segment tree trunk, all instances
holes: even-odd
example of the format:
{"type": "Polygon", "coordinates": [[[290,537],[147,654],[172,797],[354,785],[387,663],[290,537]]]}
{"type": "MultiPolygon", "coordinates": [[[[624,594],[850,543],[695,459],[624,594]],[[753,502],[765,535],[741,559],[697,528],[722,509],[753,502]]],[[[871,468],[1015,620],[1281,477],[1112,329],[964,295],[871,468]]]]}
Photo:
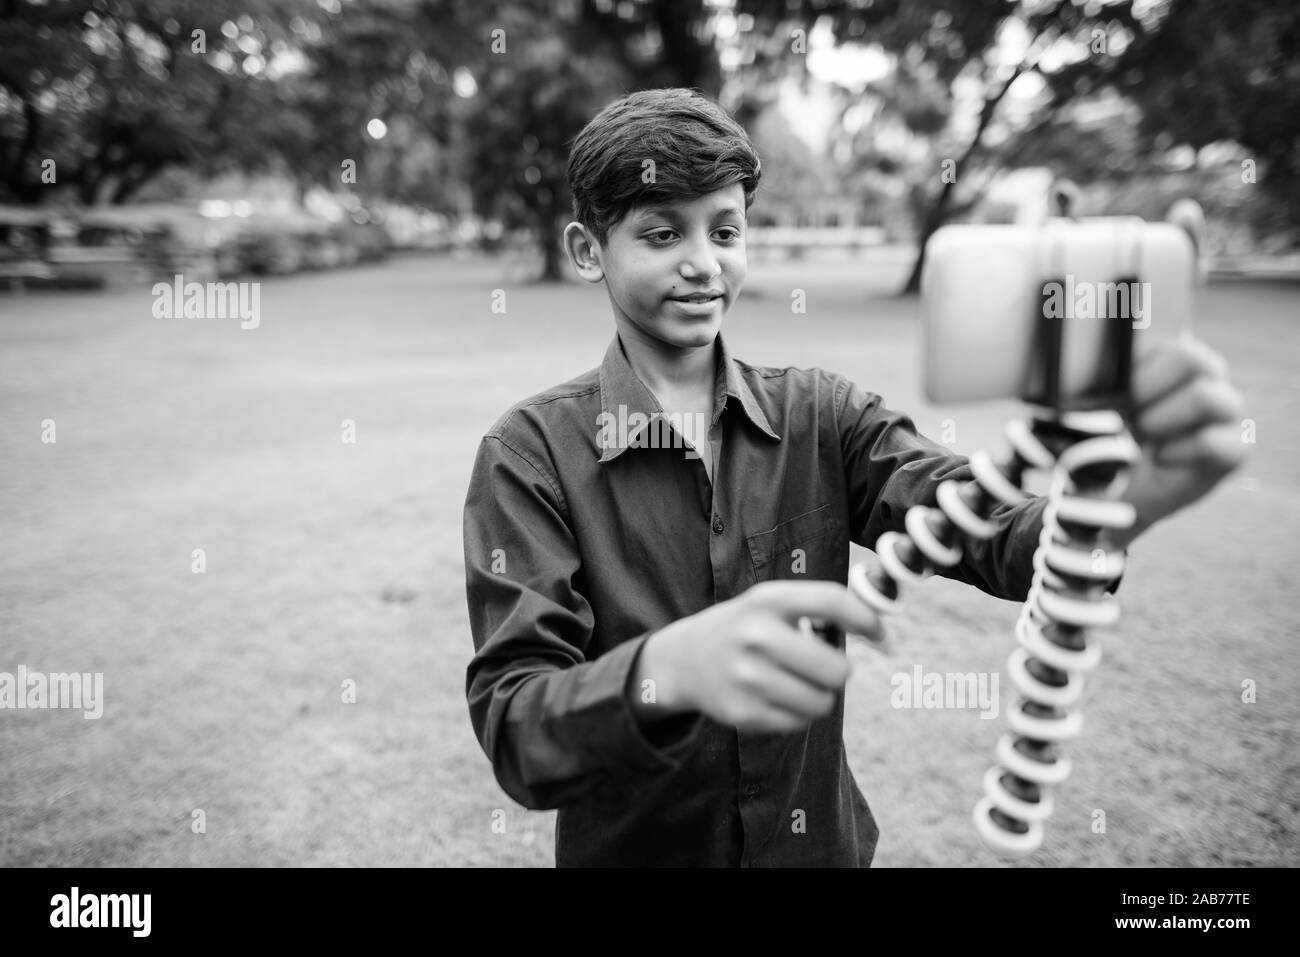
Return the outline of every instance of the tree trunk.
{"type": "Polygon", "coordinates": [[[548,198],[536,213],[534,231],[539,240],[543,256],[542,272],[538,278],[538,282],[558,282],[564,280],[564,268],[567,258],[562,246],[561,231],[565,215],[569,211],[556,199],[560,194],[558,188],[547,190],[548,198]]]}
{"type": "Polygon", "coordinates": [[[919,237],[919,247],[912,271],[899,295],[918,294],[929,241],[933,234],[950,219],[963,215],[971,210],[977,203],[977,198],[969,199],[953,206],[951,200],[950,184],[945,184],[945,190],[937,199],[924,220],[919,237]]]}
{"type": "Polygon", "coordinates": [[[560,245],[559,237],[553,234],[553,229],[550,234],[543,236],[542,246],[543,252],[543,269],[539,281],[548,282],[557,282],[563,280],[563,269],[564,259],[560,245]]]}
{"type": "MultiPolygon", "coordinates": [[[[1006,95],[1014,82],[1026,69],[1027,64],[1022,62],[992,97],[985,98],[975,133],[965,152],[955,163],[952,178],[946,182],[923,220],[919,238],[919,247],[912,271],[899,295],[911,295],[919,292],[922,273],[928,241],[933,234],[955,211],[948,209],[957,179],[967,168],[970,161],[982,144],[982,139],[998,105],[1006,95]]],[[[962,207],[967,210],[974,203],[973,199],[962,207]]]]}
{"type": "Polygon", "coordinates": [[[918,239],[918,251],[910,274],[899,295],[905,296],[919,294],[922,274],[929,240],[949,216],[948,208],[954,183],[947,182],[925,216],[918,239]]]}
{"type": "Polygon", "coordinates": [[[922,273],[924,267],[926,246],[930,235],[920,236],[920,243],[912,269],[909,276],[899,294],[901,296],[915,295],[919,293],[922,273]]]}
{"type": "Polygon", "coordinates": [[[97,201],[101,179],[87,170],[83,170],[83,175],[78,182],[77,188],[79,201],[85,206],[94,206],[97,201]]]}
{"type": "Polygon", "coordinates": [[[13,191],[22,202],[35,202],[35,194],[40,193],[43,185],[39,178],[31,179],[24,175],[34,154],[41,117],[32,99],[24,95],[22,102],[23,113],[26,127],[22,141],[18,144],[12,158],[12,162],[5,171],[5,177],[13,191]]]}

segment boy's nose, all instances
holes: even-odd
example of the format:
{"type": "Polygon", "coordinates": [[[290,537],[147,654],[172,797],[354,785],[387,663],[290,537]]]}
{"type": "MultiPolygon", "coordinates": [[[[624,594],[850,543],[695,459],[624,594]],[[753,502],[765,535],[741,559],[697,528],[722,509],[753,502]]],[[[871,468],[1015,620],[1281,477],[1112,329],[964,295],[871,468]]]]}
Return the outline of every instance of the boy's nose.
{"type": "Polygon", "coordinates": [[[707,244],[695,244],[684,251],[684,257],[679,269],[683,277],[688,279],[709,281],[721,273],[721,268],[719,260],[708,247],[707,244]]]}

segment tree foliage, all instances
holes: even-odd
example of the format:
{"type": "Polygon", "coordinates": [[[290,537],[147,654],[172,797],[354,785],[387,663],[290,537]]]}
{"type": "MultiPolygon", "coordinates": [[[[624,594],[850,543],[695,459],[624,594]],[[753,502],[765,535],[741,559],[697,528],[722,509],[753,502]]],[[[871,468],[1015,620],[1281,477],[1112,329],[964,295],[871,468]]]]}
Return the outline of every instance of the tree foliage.
{"type": "Polygon", "coordinates": [[[892,191],[907,196],[921,245],[911,285],[918,279],[926,238],[977,198],[982,184],[1005,165],[1041,160],[1081,179],[1133,176],[1173,146],[1235,142],[1253,163],[1280,219],[1300,219],[1300,11],[1291,0],[1118,0],[737,0],[730,10],[695,0],[191,0],[0,0],[0,198],[39,203],[51,195],[47,160],[54,163],[56,183],[87,203],[125,201],[168,168],[183,167],[199,175],[275,169],[306,185],[340,186],[344,161],[356,163],[355,188],[457,213],[473,208],[532,231],[546,251],[545,273],[557,275],[556,225],[570,207],[563,169],[570,140],[601,105],[629,89],[692,86],[720,99],[746,126],[755,126],[791,76],[807,80],[807,43],[815,28],[828,30],[835,44],[873,48],[889,60],[890,71],[869,83],[843,90],[837,143],[844,190],[855,197],[892,191]],[[1007,116],[1010,91],[1033,75],[1041,92],[1033,116],[1007,116]],[[1088,128],[1072,107],[1114,100],[1114,125],[1088,128]]]}
{"type": "Polygon", "coordinates": [[[1257,165],[1257,183],[1270,199],[1272,227],[1300,223],[1300,7],[1290,0],[1235,0],[1231,4],[1208,0],[1171,0],[1151,13],[1150,29],[1135,34],[1128,48],[1095,64],[1075,63],[1050,77],[1052,97],[1048,108],[1067,99],[1117,92],[1137,107],[1134,126],[1139,154],[1151,157],[1179,144],[1198,149],[1227,140],[1241,147],[1241,158],[1257,165]]]}
{"type": "Polygon", "coordinates": [[[265,167],[271,158],[259,136],[285,107],[282,89],[269,65],[277,52],[289,50],[293,40],[291,21],[320,13],[320,8],[303,0],[229,0],[162,2],[143,0],[65,0],[40,4],[10,0],[0,6],[0,189],[22,202],[39,202],[50,192],[46,160],[52,160],[55,183],[73,186],[82,202],[123,201],[170,163],[210,170],[229,164],[253,169],[265,167]]]}

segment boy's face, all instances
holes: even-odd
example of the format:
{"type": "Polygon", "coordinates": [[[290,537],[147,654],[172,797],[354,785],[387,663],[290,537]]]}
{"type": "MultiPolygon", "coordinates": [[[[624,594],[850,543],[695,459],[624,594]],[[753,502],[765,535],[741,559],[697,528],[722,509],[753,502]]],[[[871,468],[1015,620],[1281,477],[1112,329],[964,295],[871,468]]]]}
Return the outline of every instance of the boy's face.
{"type": "Polygon", "coordinates": [[[744,192],[740,182],[697,198],[658,206],[635,207],[610,231],[603,247],[576,222],[565,230],[565,245],[580,276],[589,281],[605,281],[620,334],[675,351],[709,346],[719,334],[723,316],[734,301],[744,281],[747,269],[744,192]],[[689,301],[707,296],[707,301],[689,301]]]}

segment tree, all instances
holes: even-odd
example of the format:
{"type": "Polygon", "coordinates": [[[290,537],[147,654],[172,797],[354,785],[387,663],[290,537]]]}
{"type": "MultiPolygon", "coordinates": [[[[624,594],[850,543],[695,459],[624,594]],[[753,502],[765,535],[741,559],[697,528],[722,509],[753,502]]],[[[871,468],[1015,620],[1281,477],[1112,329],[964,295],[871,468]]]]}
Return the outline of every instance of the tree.
{"type": "Polygon", "coordinates": [[[467,42],[474,56],[466,61],[477,87],[463,127],[469,156],[467,172],[477,207],[531,232],[543,251],[542,279],[560,279],[563,264],[557,232],[572,208],[566,173],[569,144],[606,102],[629,90],[670,86],[694,87],[716,97],[722,82],[718,54],[707,32],[713,15],[702,0],[581,0],[553,3],[544,0],[495,0],[476,7],[476,31],[467,42]]]}
{"type": "MultiPolygon", "coordinates": [[[[1153,27],[1152,21],[1135,18],[1132,0],[1109,4],[1076,4],[1067,0],[1038,0],[1032,3],[1011,3],[1004,0],[816,0],[738,0],[737,12],[753,19],[753,34],[789,36],[796,29],[808,34],[823,17],[838,44],[874,45],[892,57],[896,75],[884,83],[846,94],[846,111],[862,98],[876,100],[887,114],[901,118],[912,131],[933,141],[933,163],[910,185],[916,214],[918,253],[903,292],[918,290],[926,245],[931,234],[973,201],[971,195],[959,203],[959,183],[998,166],[998,157],[989,151],[988,136],[997,126],[999,107],[1022,75],[1049,73],[1044,54],[1087,50],[1098,36],[1141,35],[1153,27]],[[974,118],[957,115],[957,84],[980,90],[974,118]],[[973,130],[965,133],[959,122],[969,120],[973,130]]],[[[781,53],[802,70],[803,58],[788,48],[781,53]]],[[[1057,108],[1073,96],[1062,89],[1056,104],[1057,108]]],[[[1099,60],[1091,57],[1089,69],[1098,69],[1099,60]]]]}
{"type": "Polygon", "coordinates": [[[306,25],[321,9],[306,0],[223,0],[165,3],[140,0],[68,0],[59,4],[7,3],[0,9],[0,190],[23,202],[40,202],[50,193],[46,161],[52,160],[56,184],[72,184],[82,202],[123,202],[170,163],[207,168],[226,162],[257,168],[273,159],[259,142],[282,111],[272,64],[275,56],[291,49],[293,21],[306,25]]]}
{"type": "Polygon", "coordinates": [[[722,80],[717,53],[708,31],[713,14],[700,0],[352,0],[180,0],[73,0],[44,4],[0,1],[0,192],[23,202],[42,202],[51,192],[42,180],[42,160],[55,160],[57,184],[72,184],[82,202],[123,202],[169,166],[202,175],[270,169],[289,174],[303,190],[316,184],[394,196],[452,211],[467,188],[481,211],[530,229],[546,251],[544,275],[558,278],[560,261],[554,238],[556,222],[570,205],[564,171],[569,141],[604,103],[625,90],[669,85],[696,87],[716,96],[722,80]]]}
{"type": "Polygon", "coordinates": [[[1182,144],[1198,149],[1226,140],[1238,144],[1254,180],[1270,196],[1273,227],[1293,227],[1300,218],[1300,8],[1291,0],[1238,0],[1228,5],[1207,0],[1170,0],[1147,14],[1150,28],[1135,34],[1126,48],[1111,56],[1073,64],[1049,76],[1052,109],[1067,99],[1119,93],[1141,110],[1137,128],[1145,153],[1163,152],[1182,144]]]}
{"type": "MultiPolygon", "coordinates": [[[[619,62],[638,88],[693,87],[717,99],[723,84],[717,48],[710,33],[714,13],[699,0],[581,0],[580,16],[571,21],[570,37],[577,41],[574,48],[586,48],[590,44],[602,45],[619,62]]],[[[570,0],[559,7],[573,9],[576,0],[570,0]]]]}
{"type": "Polygon", "coordinates": [[[458,72],[477,61],[477,50],[483,33],[479,9],[467,0],[368,0],[349,4],[339,16],[330,17],[298,41],[305,64],[283,81],[283,107],[273,127],[267,130],[264,147],[280,156],[303,188],[315,184],[337,188],[343,183],[355,183],[355,190],[423,204],[450,212],[456,207],[455,188],[468,174],[460,128],[471,108],[456,90],[458,72]],[[342,167],[350,159],[355,165],[355,177],[344,179],[342,167]],[[377,136],[366,130],[375,119],[388,131],[377,136]]]}
{"type": "Polygon", "coordinates": [[[542,279],[560,280],[563,262],[559,238],[561,223],[571,207],[566,173],[568,145],[623,77],[610,59],[569,46],[560,32],[532,16],[533,11],[520,7],[499,12],[485,38],[485,54],[476,73],[475,107],[466,115],[464,131],[469,153],[468,169],[476,208],[531,233],[543,252],[542,279]]]}

